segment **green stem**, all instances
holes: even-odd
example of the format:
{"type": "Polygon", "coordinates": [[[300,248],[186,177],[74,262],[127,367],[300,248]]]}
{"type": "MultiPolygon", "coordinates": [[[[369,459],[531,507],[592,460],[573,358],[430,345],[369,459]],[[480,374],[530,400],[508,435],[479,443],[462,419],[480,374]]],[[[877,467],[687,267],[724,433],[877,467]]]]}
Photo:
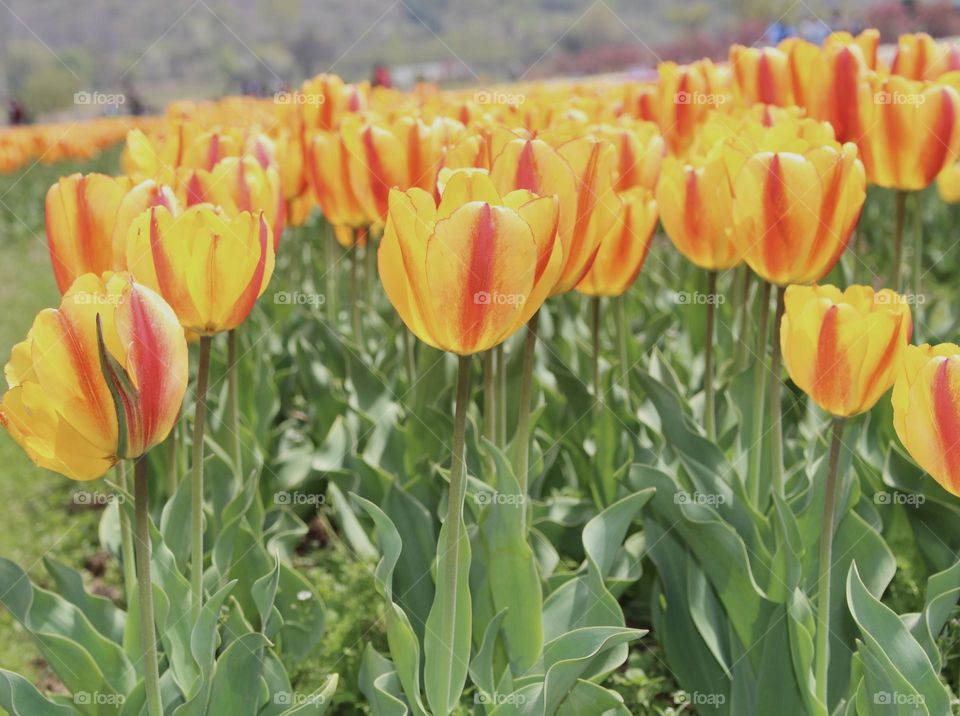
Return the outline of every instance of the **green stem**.
{"type": "Polygon", "coordinates": [[[902,251],[905,216],[905,212],[907,192],[902,190],[897,190],[895,197],[895,217],[894,240],[894,252],[893,261],[891,269],[892,273],[889,284],[894,290],[899,292],[901,290],[902,258],[902,251]]]}
{"type": "Polygon", "coordinates": [[[336,250],[338,245],[334,233],[334,228],[331,224],[327,223],[329,230],[325,243],[325,264],[326,294],[325,298],[330,322],[335,326],[338,318],[338,289],[337,285],[338,271],[336,250]]]}
{"type": "Polygon", "coordinates": [[[594,407],[598,409],[601,398],[600,363],[600,329],[601,299],[597,296],[591,297],[592,333],[592,362],[594,397],[595,400],[594,407]]]}
{"type": "MultiPolygon", "coordinates": [[[[133,530],[127,510],[121,505],[119,511],[121,538],[121,553],[125,593],[128,607],[136,592],[137,578],[133,530]]],[[[116,468],[118,484],[125,494],[129,492],[129,488],[125,461],[121,460],[117,464],[116,468]]]]}
{"type": "Polygon", "coordinates": [[[415,401],[415,395],[414,393],[417,382],[416,349],[413,334],[406,326],[401,326],[403,345],[408,382],[408,387],[409,401],[412,405],[415,401]]]}
{"type": "Polygon", "coordinates": [[[759,505],[762,461],[762,447],[764,406],[764,371],[767,341],[767,325],[769,317],[770,283],[763,281],[760,300],[755,362],[751,442],[748,446],[749,456],[748,491],[755,505],[759,505]]]}
{"type": "Polygon", "coordinates": [[[242,447],[240,433],[238,395],[238,383],[236,335],[238,329],[231,329],[227,335],[227,365],[228,385],[227,406],[230,429],[233,433],[232,440],[233,444],[235,476],[238,492],[242,489],[243,481],[242,447]]]}
{"type": "Polygon", "coordinates": [[[373,311],[375,290],[375,281],[377,273],[376,264],[376,253],[372,233],[368,231],[367,241],[364,250],[366,262],[365,273],[367,302],[373,311]]]}
{"type": "Polygon", "coordinates": [[[179,472],[179,434],[177,428],[180,421],[178,418],[164,442],[164,446],[166,451],[166,475],[168,496],[173,497],[178,489],[179,483],[178,476],[179,472]]]}
{"type": "Polygon", "coordinates": [[[922,303],[918,297],[922,295],[923,267],[923,191],[914,191],[914,243],[912,255],[913,260],[912,273],[912,291],[914,295],[914,311],[918,313],[922,303]]]}
{"type": "Polygon", "coordinates": [[[539,311],[533,315],[528,323],[524,345],[518,420],[516,437],[517,475],[521,495],[527,496],[529,482],[528,478],[530,453],[530,417],[532,401],[533,384],[533,372],[539,311]]]}
{"type": "Polygon", "coordinates": [[[714,341],[714,326],[716,302],[717,271],[708,271],[708,278],[706,317],[705,355],[704,370],[704,420],[706,435],[712,441],[716,440],[714,393],[714,371],[713,367],[714,341]]]}
{"type": "Polygon", "coordinates": [[[163,716],[159,674],[151,574],[151,540],[149,518],[149,496],[148,465],[146,457],[142,456],[135,463],[135,507],[137,570],[140,620],[140,633],[146,698],[149,716],[163,716]]]}
{"type": "Polygon", "coordinates": [[[831,572],[832,564],[832,546],[834,535],[834,514],[839,490],[838,471],[841,443],[844,422],[843,418],[835,418],[833,422],[832,438],[830,447],[827,479],[825,487],[823,514],[821,520],[821,528],[819,558],[819,570],[817,588],[817,618],[815,664],[815,677],[817,697],[826,707],[828,698],[831,572]]]}
{"type": "Polygon", "coordinates": [[[483,377],[483,399],[484,437],[495,444],[497,432],[497,416],[498,412],[496,398],[494,363],[494,350],[485,351],[482,357],[483,377]]]}
{"type": "Polygon", "coordinates": [[[749,321],[750,313],[749,307],[750,301],[750,289],[752,272],[747,265],[743,264],[740,268],[742,279],[740,283],[740,299],[738,308],[739,314],[739,327],[738,332],[739,340],[737,344],[734,364],[735,370],[739,371],[746,367],[748,355],[749,329],[750,325],[749,321]]]}
{"type": "Polygon", "coordinates": [[[504,344],[500,344],[495,349],[497,404],[499,414],[497,421],[498,432],[497,439],[498,445],[502,448],[506,448],[507,438],[507,374],[506,353],[504,344]]]}
{"type": "Polygon", "coordinates": [[[212,340],[211,336],[200,336],[200,352],[197,379],[193,442],[192,449],[192,490],[191,519],[192,541],[191,576],[191,607],[194,623],[200,618],[203,596],[203,575],[204,559],[203,528],[204,474],[204,437],[206,414],[206,396],[208,384],[211,344],[212,340]]]}
{"type": "Polygon", "coordinates": [[[615,318],[618,337],[618,346],[622,388],[625,395],[625,403],[628,414],[632,414],[632,400],[630,382],[630,376],[631,366],[629,361],[628,342],[628,331],[624,295],[615,297],[615,318]]]}
{"type": "Polygon", "coordinates": [[[354,338],[358,345],[362,347],[362,325],[359,300],[360,295],[359,276],[360,252],[359,246],[355,241],[352,246],[351,253],[351,296],[350,294],[352,325],[354,338]]]}
{"type": "Polygon", "coordinates": [[[776,289],[776,310],[773,331],[770,383],[770,406],[772,426],[771,456],[772,468],[772,488],[776,494],[783,496],[783,449],[781,395],[781,366],[782,358],[780,340],[781,324],[785,310],[784,296],[785,290],[782,286],[776,289]]]}

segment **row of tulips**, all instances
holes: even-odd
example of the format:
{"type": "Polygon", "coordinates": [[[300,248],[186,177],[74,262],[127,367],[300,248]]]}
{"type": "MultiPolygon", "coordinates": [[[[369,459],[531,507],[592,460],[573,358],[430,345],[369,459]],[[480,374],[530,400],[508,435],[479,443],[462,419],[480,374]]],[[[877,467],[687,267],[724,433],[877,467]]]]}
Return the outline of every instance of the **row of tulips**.
{"type": "MultiPolygon", "coordinates": [[[[584,567],[559,581],[543,561],[529,501],[546,462],[536,446],[535,369],[540,321],[572,291],[589,297],[592,308],[594,422],[599,427],[605,396],[600,368],[601,299],[615,299],[625,421],[658,411],[667,443],[686,431],[646,373],[641,406],[632,404],[631,318],[623,299],[642,271],[658,221],[679,252],[705,274],[711,298],[726,274],[738,273],[738,346],[754,343],[749,406],[736,447],[724,442],[731,415],[717,399],[717,302],[706,301],[703,369],[692,451],[677,464],[659,459],[680,487],[701,465],[742,465],[712,471],[758,534],[788,535],[805,473],[782,430],[782,369],[834,421],[826,477],[818,488],[817,579],[801,585],[802,557],[781,555],[794,591],[768,585],[761,601],[808,612],[783,649],[796,648],[797,713],[860,713],[857,680],[830,655],[838,618],[832,582],[837,515],[850,489],[842,458],[844,421],[871,410],[893,386],[893,427],[916,462],[950,493],[960,485],[960,348],[907,345],[924,316],[900,290],[906,191],[917,196],[939,176],[942,197],[951,200],[960,138],[960,85],[951,49],[923,36],[902,37],[889,69],[877,61],[877,34],[858,35],[833,34],[821,48],[793,39],[776,48],[732,48],[728,64],[663,65],[657,83],[604,80],[494,87],[482,92],[372,89],[323,75],[274,100],[232,98],[216,103],[177,103],[157,125],[128,133],[120,177],[72,175],[52,186],[46,199],[47,239],[62,304],[39,315],[26,340],[13,349],[0,416],[8,431],[37,464],[77,480],[98,479],[114,468],[125,491],[125,461],[134,463],[134,510],[119,514],[127,600],[139,616],[136,686],[122,676],[135,704],[149,714],[279,713],[260,692],[225,696],[217,676],[250,651],[269,692],[283,685],[281,623],[295,620],[280,601],[293,570],[267,560],[255,578],[236,577],[244,555],[230,559],[241,520],[252,549],[267,542],[258,463],[241,439],[238,335],[287,248],[284,227],[303,225],[318,206],[333,236],[324,236],[326,296],[338,295],[334,237],[351,255],[350,341],[367,356],[359,266],[375,262],[384,293],[402,321],[409,390],[418,393],[425,348],[458,355],[448,493],[426,513],[446,512],[425,570],[435,569],[427,606],[394,593],[394,579],[416,583],[397,561],[411,549],[387,506],[359,496],[349,515],[372,519],[382,555],[377,571],[391,660],[371,656],[367,697],[386,713],[452,713],[469,681],[489,713],[603,713],[618,707],[615,693],[596,685],[626,659],[626,643],[640,637],[617,606],[626,533],[642,510],[649,531],[668,513],[661,500],[665,475],[649,467],[597,475],[591,488],[598,513],[583,529],[584,567]],[[839,264],[861,217],[869,184],[897,191],[888,289],[818,285],[839,264]],[[207,405],[214,337],[227,334],[225,417],[232,480],[224,498],[205,481],[207,405]],[[171,564],[165,536],[151,524],[148,451],[163,442],[173,458],[165,460],[167,505],[190,524],[189,543],[171,564]],[[523,333],[514,436],[507,438],[505,343],[523,333]],[[469,457],[472,355],[483,354],[483,441],[472,442],[484,461],[469,457]],[[468,511],[465,498],[486,488],[516,499],[468,511]],[[214,622],[232,589],[241,609],[222,632],[214,622]],[[188,386],[188,342],[197,342],[191,412],[182,410],[188,386]],[[180,475],[192,417],[190,481],[180,475]],[[164,575],[152,589],[151,565],[164,575]],[[175,582],[184,603],[165,591],[175,582]]],[[[711,571],[712,596],[748,652],[758,642],[741,620],[747,593],[728,595],[711,571]]],[[[719,703],[729,713],[756,712],[767,697],[758,687],[719,703]]],[[[911,246],[915,295],[925,275],[920,231],[911,246]]],[[[686,525],[705,517],[692,508],[671,514],[686,525]]],[[[21,680],[6,692],[44,699],[21,680]]],[[[664,586],[671,579],[646,533],[664,586]]],[[[863,652],[857,668],[869,673],[876,655],[863,652]]],[[[307,709],[281,713],[321,713],[325,702],[316,698],[307,709]]],[[[939,696],[927,690],[927,713],[938,713],[939,696]]],[[[707,520],[725,525],[734,518],[720,510],[707,520]]],[[[866,588],[853,568],[847,590],[866,588]]]]}

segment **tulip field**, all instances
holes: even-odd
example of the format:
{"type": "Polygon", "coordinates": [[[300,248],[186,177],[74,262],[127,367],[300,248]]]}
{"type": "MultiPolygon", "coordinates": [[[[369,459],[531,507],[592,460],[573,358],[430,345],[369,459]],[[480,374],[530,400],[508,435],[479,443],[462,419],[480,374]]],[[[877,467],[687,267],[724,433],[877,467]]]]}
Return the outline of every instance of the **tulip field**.
{"type": "Polygon", "coordinates": [[[652,81],[610,76],[451,89],[422,84],[407,92],[320,75],[275,96],[174,102],[159,116],[0,128],[0,326],[6,387],[0,404],[3,522],[0,538],[0,710],[13,716],[448,716],[599,716],[706,714],[737,716],[944,716],[960,712],[960,344],[955,285],[960,258],[960,47],[917,33],[881,49],[878,31],[831,34],[821,47],[793,37],[774,47],[731,47],[726,62],[662,63],[652,81]]]}

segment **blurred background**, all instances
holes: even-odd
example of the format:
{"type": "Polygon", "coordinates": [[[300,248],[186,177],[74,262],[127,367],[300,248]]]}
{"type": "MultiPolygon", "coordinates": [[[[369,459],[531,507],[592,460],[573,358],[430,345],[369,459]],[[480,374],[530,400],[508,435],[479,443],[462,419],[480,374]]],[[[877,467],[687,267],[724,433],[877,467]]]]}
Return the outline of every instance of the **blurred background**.
{"type": "Polygon", "coordinates": [[[271,94],[321,72],[334,72],[349,80],[369,79],[406,88],[422,79],[448,85],[611,72],[645,73],[662,60],[688,61],[702,57],[722,58],[731,43],[756,44],[775,43],[792,33],[816,42],[835,29],[856,31],[869,25],[879,28],[885,41],[902,32],[924,30],[936,36],[960,35],[960,0],[900,2],[789,0],[489,0],[84,0],[0,0],[0,93],[9,123],[62,119],[93,114],[158,112],[174,98],[206,98],[238,93],[271,94]],[[85,92],[121,96],[121,101],[85,102],[85,92]]]}

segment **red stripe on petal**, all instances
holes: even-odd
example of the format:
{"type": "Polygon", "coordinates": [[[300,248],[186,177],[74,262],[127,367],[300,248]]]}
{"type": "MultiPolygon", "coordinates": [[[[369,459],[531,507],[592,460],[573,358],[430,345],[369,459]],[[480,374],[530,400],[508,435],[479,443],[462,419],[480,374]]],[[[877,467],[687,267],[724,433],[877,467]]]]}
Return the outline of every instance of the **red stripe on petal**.
{"type": "Polygon", "coordinates": [[[814,370],[814,380],[811,393],[819,404],[833,408],[839,408],[845,404],[849,388],[848,371],[844,356],[840,352],[838,333],[838,306],[832,305],[825,314],[819,333],[814,370]]]}
{"type": "Polygon", "coordinates": [[[472,231],[471,250],[467,266],[466,288],[461,304],[460,327],[460,341],[462,346],[468,349],[472,347],[483,330],[487,313],[491,308],[491,304],[477,301],[477,294],[484,293],[492,294],[493,290],[496,238],[496,222],[489,204],[483,203],[472,231]]]}
{"type": "Polygon", "coordinates": [[[932,386],[934,414],[944,460],[949,473],[948,478],[955,493],[960,492],[960,417],[955,395],[951,389],[950,378],[949,359],[943,359],[935,374],[932,386]]]}

